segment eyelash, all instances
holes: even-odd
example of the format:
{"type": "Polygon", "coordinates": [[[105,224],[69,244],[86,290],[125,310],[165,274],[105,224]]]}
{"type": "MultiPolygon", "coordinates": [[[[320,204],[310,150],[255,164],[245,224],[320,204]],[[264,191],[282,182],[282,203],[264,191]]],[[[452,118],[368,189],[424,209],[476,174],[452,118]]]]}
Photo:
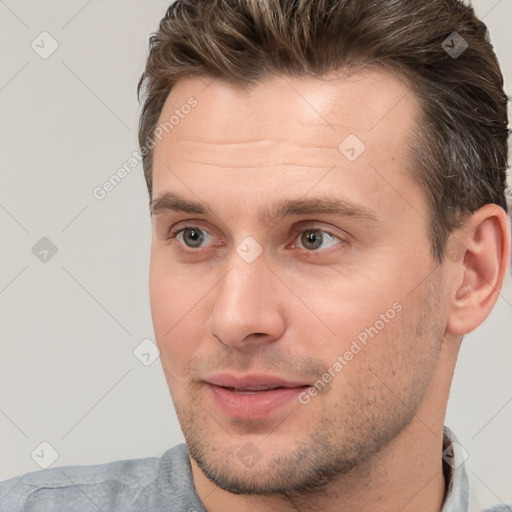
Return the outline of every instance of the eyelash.
{"type": "MultiPolygon", "coordinates": [[[[301,234],[310,231],[316,233],[318,232],[326,234],[330,237],[338,240],[343,245],[347,243],[347,241],[325,230],[315,227],[302,227],[300,228],[294,227],[293,230],[297,235],[294,240],[301,234]]],[[[167,240],[172,241],[177,239],[178,235],[187,230],[195,229],[206,232],[207,234],[211,234],[208,230],[204,229],[197,225],[190,225],[188,226],[183,226],[169,232],[167,240]]],[[[201,248],[193,249],[191,248],[183,249],[182,244],[178,243],[178,250],[183,253],[189,255],[196,255],[201,252],[201,248]]],[[[319,253],[325,253],[330,249],[322,250],[321,249],[315,250],[301,249],[309,254],[307,255],[315,255],[319,253]]]]}

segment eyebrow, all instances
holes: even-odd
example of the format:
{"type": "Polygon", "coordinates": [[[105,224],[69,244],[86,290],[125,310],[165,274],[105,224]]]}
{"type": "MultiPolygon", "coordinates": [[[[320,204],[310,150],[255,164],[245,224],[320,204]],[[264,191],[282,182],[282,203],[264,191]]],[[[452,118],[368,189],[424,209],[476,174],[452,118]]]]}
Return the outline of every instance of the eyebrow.
{"type": "MultiPolygon", "coordinates": [[[[378,223],[378,218],[375,212],[366,206],[358,205],[346,199],[323,195],[325,196],[293,199],[283,199],[261,210],[258,217],[260,222],[272,224],[276,222],[282,217],[297,215],[324,214],[350,217],[367,222],[378,223]]],[[[189,200],[175,193],[169,192],[163,192],[151,201],[151,214],[156,216],[169,211],[173,211],[208,216],[216,216],[213,210],[208,204],[189,200]]]]}

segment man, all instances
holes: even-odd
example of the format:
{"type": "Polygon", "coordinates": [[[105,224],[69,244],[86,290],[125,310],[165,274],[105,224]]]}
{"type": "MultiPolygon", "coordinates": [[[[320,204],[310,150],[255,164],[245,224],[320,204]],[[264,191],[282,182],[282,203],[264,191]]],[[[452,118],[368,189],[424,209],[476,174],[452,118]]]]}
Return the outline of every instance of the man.
{"type": "MultiPolygon", "coordinates": [[[[505,194],[507,161],[507,105],[502,76],[483,24],[477,20],[471,8],[456,0],[239,0],[184,0],[172,4],[151,41],[149,58],[138,88],[146,92],[139,133],[153,224],[150,279],[152,317],[164,372],[186,441],[157,458],[41,470],[0,484],[0,511],[36,510],[325,511],[476,511],[463,462],[464,451],[444,422],[448,395],[461,339],[487,319],[500,293],[510,257],[510,237],[505,194]]],[[[491,510],[512,510],[502,504],[491,510]]]]}

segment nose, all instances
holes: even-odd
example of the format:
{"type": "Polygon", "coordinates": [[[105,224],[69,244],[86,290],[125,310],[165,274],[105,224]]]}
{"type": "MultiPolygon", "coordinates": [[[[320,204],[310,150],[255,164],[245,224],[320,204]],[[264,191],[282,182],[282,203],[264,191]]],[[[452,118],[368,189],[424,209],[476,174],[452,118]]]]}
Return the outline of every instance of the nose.
{"type": "Polygon", "coordinates": [[[224,344],[241,349],[250,349],[257,345],[268,344],[274,342],[283,336],[286,326],[281,293],[283,291],[273,274],[269,269],[263,256],[251,263],[247,263],[235,253],[231,261],[230,270],[222,281],[215,289],[216,293],[212,314],[206,324],[207,333],[217,339],[224,344]]]}

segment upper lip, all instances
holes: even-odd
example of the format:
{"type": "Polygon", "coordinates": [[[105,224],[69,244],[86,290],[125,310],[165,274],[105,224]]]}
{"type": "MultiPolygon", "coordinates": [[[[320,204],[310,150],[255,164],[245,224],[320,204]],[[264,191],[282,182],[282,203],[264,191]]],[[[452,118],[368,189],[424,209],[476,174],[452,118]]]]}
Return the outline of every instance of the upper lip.
{"type": "Polygon", "coordinates": [[[242,376],[236,376],[228,374],[218,374],[204,379],[208,383],[218,386],[230,388],[241,389],[255,387],[285,387],[290,388],[310,385],[300,381],[289,381],[276,376],[260,374],[254,374],[242,376]]]}

